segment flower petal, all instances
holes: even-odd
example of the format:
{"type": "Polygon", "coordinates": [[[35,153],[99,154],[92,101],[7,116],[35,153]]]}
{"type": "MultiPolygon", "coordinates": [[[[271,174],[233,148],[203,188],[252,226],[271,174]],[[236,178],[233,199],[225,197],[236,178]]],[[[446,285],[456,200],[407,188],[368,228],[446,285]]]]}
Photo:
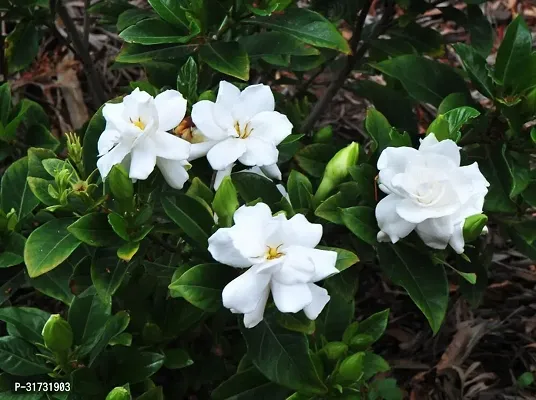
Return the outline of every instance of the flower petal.
{"type": "Polygon", "coordinates": [[[217,190],[225,177],[230,175],[235,164],[233,164],[235,163],[231,164],[226,168],[222,170],[220,170],[216,172],[216,176],[214,182],[214,189],[217,190]]]}
{"type": "Polygon", "coordinates": [[[262,112],[273,112],[275,108],[275,100],[271,89],[269,86],[262,84],[247,86],[240,94],[240,98],[234,106],[233,110],[233,114],[237,120],[245,122],[262,112]]]}
{"type": "MultiPolygon", "coordinates": [[[[451,188],[447,187],[442,196],[433,206],[422,205],[410,199],[404,199],[396,204],[396,211],[399,216],[406,221],[416,224],[418,224],[429,218],[438,218],[451,215],[457,212],[461,205],[456,192],[451,188]]],[[[385,233],[385,229],[381,228],[385,233]]]]}
{"type": "Polygon", "coordinates": [[[122,132],[126,127],[128,120],[124,117],[125,111],[125,106],[122,102],[120,103],[107,103],[103,106],[102,110],[102,114],[106,121],[106,129],[116,130],[122,132]]]}
{"type": "Polygon", "coordinates": [[[452,235],[449,241],[450,246],[453,248],[456,253],[460,254],[464,252],[465,240],[463,235],[463,231],[464,221],[461,221],[463,222],[454,225],[452,235]]]}
{"type": "Polygon", "coordinates": [[[157,156],[163,158],[171,160],[187,160],[189,156],[191,146],[189,142],[174,135],[163,131],[157,131],[150,137],[153,143],[153,146],[157,156]]]}
{"type": "Polygon", "coordinates": [[[185,162],[181,160],[171,160],[158,157],[155,162],[169,186],[175,189],[182,189],[186,181],[188,181],[189,177],[188,173],[185,167],[185,162]]]}
{"type": "Polygon", "coordinates": [[[221,127],[217,122],[215,118],[215,103],[207,100],[203,100],[193,105],[191,115],[192,121],[195,125],[202,133],[206,137],[213,140],[222,140],[228,137],[226,130],[221,127]]]}
{"type": "Polygon", "coordinates": [[[214,260],[224,264],[238,268],[247,268],[253,264],[245,257],[241,253],[234,245],[233,237],[230,234],[233,228],[219,228],[208,240],[208,249],[214,260]]]}
{"type": "Polygon", "coordinates": [[[438,142],[434,134],[432,133],[423,138],[419,147],[419,152],[424,153],[433,153],[442,155],[447,157],[452,160],[455,166],[459,167],[461,158],[460,157],[460,149],[455,142],[449,139],[443,140],[438,142]]]}
{"type": "Polygon", "coordinates": [[[302,247],[303,246],[291,246],[282,250],[285,254],[283,265],[280,271],[274,274],[274,278],[283,283],[308,282],[317,282],[340,272],[336,269],[337,253],[332,251],[302,247]],[[291,267],[296,271],[290,272],[291,267]],[[296,275],[299,271],[300,276],[296,275]],[[293,281],[294,277],[297,281],[293,281]],[[299,278],[302,280],[297,280],[299,278]]]}
{"type": "Polygon", "coordinates": [[[221,170],[225,169],[243,155],[246,151],[246,147],[244,140],[235,138],[228,138],[216,144],[207,154],[207,159],[214,170],[221,170]]]}
{"type": "Polygon", "coordinates": [[[277,162],[279,153],[276,147],[271,143],[255,137],[250,137],[246,139],[230,139],[233,140],[238,140],[245,143],[246,151],[237,159],[243,164],[249,166],[258,165],[256,166],[272,165],[277,162]]]}
{"type": "Polygon", "coordinates": [[[235,105],[239,103],[240,97],[240,89],[230,83],[226,81],[220,81],[216,103],[222,106],[228,110],[232,110],[235,105]]]}
{"type": "Polygon", "coordinates": [[[377,221],[381,231],[385,234],[388,235],[392,243],[396,243],[400,239],[406,237],[415,228],[415,224],[407,221],[401,218],[396,211],[396,206],[404,199],[394,194],[390,194],[379,202],[376,207],[375,213],[377,221]]]}
{"type": "Polygon", "coordinates": [[[410,160],[420,157],[418,150],[408,147],[399,147],[397,148],[389,147],[384,149],[378,160],[377,167],[379,170],[379,186],[382,191],[388,194],[398,192],[391,185],[391,181],[394,176],[405,171],[410,160]]]}
{"type": "Polygon", "coordinates": [[[269,206],[264,203],[260,202],[252,206],[248,206],[244,205],[236,210],[233,217],[235,224],[247,225],[251,224],[254,226],[264,226],[269,223],[272,219],[272,212],[269,206]]]}
{"type": "Polygon", "coordinates": [[[258,274],[256,267],[252,267],[224,287],[222,294],[223,305],[227,308],[246,314],[251,313],[256,311],[260,301],[264,299],[271,278],[269,274],[258,274]]]}
{"type": "Polygon", "coordinates": [[[218,141],[210,140],[198,143],[192,143],[190,149],[190,154],[188,158],[189,162],[205,156],[208,152],[214,145],[218,143],[218,141]]]}
{"type": "Polygon", "coordinates": [[[282,175],[280,170],[277,164],[275,163],[276,164],[262,166],[260,169],[264,174],[267,178],[277,180],[282,180],[282,175]]]}
{"type": "Polygon", "coordinates": [[[437,249],[445,249],[447,246],[453,233],[454,227],[451,218],[447,216],[447,217],[428,219],[418,224],[415,231],[427,246],[437,249]]]}
{"type": "Polygon", "coordinates": [[[155,96],[155,104],[158,114],[159,125],[158,128],[163,131],[168,131],[178,126],[186,114],[187,102],[184,98],[181,93],[175,90],[167,90],[155,96]]]}
{"type": "Polygon", "coordinates": [[[105,179],[109,173],[113,165],[121,163],[123,160],[131,150],[130,144],[125,143],[120,143],[107,153],[100,157],[97,161],[97,168],[98,168],[102,178],[105,179]]]}
{"type": "Polygon", "coordinates": [[[312,301],[309,305],[305,306],[303,310],[307,317],[311,320],[315,320],[323,310],[325,306],[329,301],[330,297],[326,289],[323,288],[314,284],[308,284],[310,290],[312,294],[312,301]]]}
{"type": "Polygon", "coordinates": [[[311,303],[313,299],[311,291],[307,283],[303,283],[292,285],[284,285],[272,279],[271,286],[272,295],[276,306],[282,313],[294,313],[298,312],[311,303]]]}
{"type": "Polygon", "coordinates": [[[288,220],[281,222],[281,238],[283,243],[287,246],[295,245],[313,248],[319,244],[323,233],[323,228],[321,224],[314,224],[308,221],[304,215],[298,213],[288,220]]]}
{"type": "Polygon", "coordinates": [[[130,178],[144,180],[148,178],[148,177],[154,169],[156,162],[156,154],[151,140],[145,140],[133,148],[131,152],[131,161],[129,175],[130,178]]]}
{"type": "Polygon", "coordinates": [[[249,121],[249,125],[251,129],[251,133],[250,137],[258,138],[271,143],[276,146],[280,144],[284,139],[292,133],[293,125],[285,115],[274,111],[265,111],[255,115],[249,121]]]}
{"type": "Polygon", "coordinates": [[[98,155],[101,156],[108,152],[120,141],[121,137],[120,132],[114,129],[105,129],[100,136],[98,140],[98,155]]]}
{"type": "Polygon", "coordinates": [[[255,310],[250,313],[244,314],[244,326],[247,328],[253,328],[264,319],[263,318],[264,312],[269,295],[270,291],[269,285],[268,284],[263,292],[262,296],[257,305],[255,310]]]}

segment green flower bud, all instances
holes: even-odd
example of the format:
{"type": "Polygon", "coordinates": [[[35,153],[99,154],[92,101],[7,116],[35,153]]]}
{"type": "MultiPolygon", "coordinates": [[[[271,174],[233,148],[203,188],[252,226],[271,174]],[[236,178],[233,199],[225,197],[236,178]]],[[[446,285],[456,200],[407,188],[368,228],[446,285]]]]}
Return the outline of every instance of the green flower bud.
{"type": "Polygon", "coordinates": [[[359,334],[355,336],[350,340],[350,346],[355,350],[364,350],[369,347],[373,342],[374,344],[374,339],[371,335],[367,334],[359,334]]]}
{"type": "Polygon", "coordinates": [[[132,199],[134,195],[134,189],[133,184],[131,178],[129,178],[128,173],[124,167],[120,164],[115,164],[112,168],[107,178],[107,182],[114,197],[115,198],[120,201],[132,199]]]}
{"type": "Polygon", "coordinates": [[[42,335],[46,347],[51,350],[57,352],[62,352],[71,348],[73,341],[73,333],[71,327],[67,321],[62,318],[59,314],[53,314],[45,324],[42,331],[42,335]]]}
{"type": "Polygon", "coordinates": [[[352,383],[358,381],[362,377],[363,371],[364,358],[365,354],[364,352],[359,352],[348,357],[341,362],[336,378],[336,382],[341,384],[346,383],[352,383]]]}
{"type": "Polygon", "coordinates": [[[10,231],[14,231],[17,224],[19,220],[18,219],[17,213],[15,209],[13,207],[7,215],[6,214],[7,222],[7,230],[10,231]]]}
{"type": "Polygon", "coordinates": [[[322,201],[327,198],[331,191],[346,179],[349,174],[349,168],[357,163],[359,152],[359,143],[353,142],[346,147],[340,150],[327,164],[322,180],[314,197],[315,203],[317,205],[322,201]]]}
{"type": "Polygon", "coordinates": [[[523,103],[523,109],[524,111],[533,115],[536,113],[536,88],[534,88],[527,94],[525,99],[523,103]]]}
{"type": "Polygon", "coordinates": [[[107,396],[105,400],[130,400],[131,396],[128,390],[123,387],[116,387],[110,391],[107,396]]]}
{"type": "Polygon", "coordinates": [[[70,132],[65,134],[67,139],[67,143],[68,157],[78,169],[80,173],[84,172],[83,160],[82,156],[83,148],[80,142],[79,136],[75,132],[70,132]]]}
{"type": "Polygon", "coordinates": [[[317,131],[313,136],[313,142],[316,143],[329,143],[331,140],[333,136],[333,130],[331,126],[326,126],[317,131]]]}
{"type": "Polygon", "coordinates": [[[345,343],[341,342],[330,342],[322,348],[321,352],[327,359],[331,361],[335,361],[339,359],[347,353],[348,347],[345,343]]]}
{"type": "Polygon", "coordinates": [[[464,223],[463,230],[463,234],[465,242],[470,242],[475,240],[479,237],[486,225],[488,221],[488,217],[483,214],[477,214],[466,218],[464,223]]]}
{"type": "Polygon", "coordinates": [[[352,323],[345,329],[345,330],[343,334],[343,342],[348,345],[353,337],[355,336],[357,332],[359,327],[359,323],[357,321],[352,323]]]}

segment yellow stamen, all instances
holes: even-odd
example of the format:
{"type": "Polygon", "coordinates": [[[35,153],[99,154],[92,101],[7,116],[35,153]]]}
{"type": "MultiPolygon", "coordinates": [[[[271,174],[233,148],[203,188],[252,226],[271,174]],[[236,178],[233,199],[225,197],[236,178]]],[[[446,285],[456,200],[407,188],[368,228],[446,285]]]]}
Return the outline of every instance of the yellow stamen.
{"type": "Polygon", "coordinates": [[[141,119],[139,116],[138,119],[134,121],[131,119],[130,118],[131,123],[137,127],[142,130],[144,130],[146,125],[145,124],[141,119]]]}
{"type": "Polygon", "coordinates": [[[238,121],[236,121],[234,127],[235,129],[239,137],[239,138],[244,139],[248,138],[251,134],[253,132],[253,128],[250,128],[249,123],[250,122],[246,123],[246,124],[243,130],[242,130],[238,121]]]}
{"type": "Polygon", "coordinates": [[[280,252],[279,253],[279,248],[282,246],[280,245],[276,247],[272,247],[268,246],[268,251],[267,249],[266,256],[267,260],[271,260],[279,258],[283,256],[285,254],[280,252]]]}

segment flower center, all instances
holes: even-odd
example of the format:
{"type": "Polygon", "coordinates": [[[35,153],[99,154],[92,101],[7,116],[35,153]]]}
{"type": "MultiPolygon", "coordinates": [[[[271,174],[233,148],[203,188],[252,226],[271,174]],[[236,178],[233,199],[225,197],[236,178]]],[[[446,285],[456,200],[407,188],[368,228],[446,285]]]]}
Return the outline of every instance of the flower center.
{"type": "Polygon", "coordinates": [[[268,248],[267,252],[266,253],[266,258],[267,260],[271,260],[279,258],[283,256],[285,254],[281,252],[279,252],[279,248],[283,245],[281,244],[280,246],[274,247],[267,246],[268,248]]]}
{"type": "Polygon", "coordinates": [[[431,205],[436,202],[443,195],[444,191],[444,187],[438,182],[428,182],[420,185],[416,188],[415,198],[417,202],[423,205],[431,205]]]}
{"type": "Polygon", "coordinates": [[[133,121],[130,117],[130,122],[141,130],[144,130],[146,126],[146,125],[141,119],[141,117],[138,117],[138,119],[133,121]]]}
{"type": "Polygon", "coordinates": [[[251,128],[249,122],[245,124],[246,125],[242,128],[241,129],[240,123],[236,120],[234,127],[239,137],[239,138],[244,139],[248,138],[251,134],[253,132],[253,128],[251,128]]]}

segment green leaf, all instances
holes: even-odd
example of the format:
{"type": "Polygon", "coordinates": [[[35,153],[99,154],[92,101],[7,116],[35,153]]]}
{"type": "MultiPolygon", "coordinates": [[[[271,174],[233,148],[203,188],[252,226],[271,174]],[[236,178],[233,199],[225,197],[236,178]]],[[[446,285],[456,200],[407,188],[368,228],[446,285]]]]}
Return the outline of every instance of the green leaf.
{"type": "Polygon", "coordinates": [[[50,368],[45,364],[45,360],[36,355],[37,349],[33,346],[22,339],[10,336],[0,337],[0,369],[12,375],[19,376],[28,376],[46,374],[51,372],[50,368]]]}
{"type": "Polygon", "coordinates": [[[382,113],[373,108],[368,108],[365,121],[365,127],[368,133],[376,144],[376,149],[381,153],[385,148],[390,146],[390,142],[391,142],[389,134],[390,134],[392,128],[389,122],[382,113]]]}
{"type": "Polygon", "coordinates": [[[183,59],[198,49],[199,45],[197,44],[173,45],[155,45],[151,46],[135,44],[125,44],[116,59],[116,62],[125,63],[141,63],[164,62],[168,62],[183,59]]]}
{"type": "Polygon", "coordinates": [[[193,57],[189,57],[188,59],[181,68],[177,77],[177,89],[189,102],[193,104],[198,98],[197,92],[198,84],[198,70],[197,65],[193,57]]]}
{"type": "Polygon", "coordinates": [[[515,20],[511,22],[507,29],[503,40],[498,50],[496,59],[494,77],[499,83],[505,86],[510,86],[515,83],[520,77],[523,78],[528,58],[530,57],[532,45],[532,38],[531,33],[522,16],[520,14],[515,20]]]}
{"type": "Polygon", "coordinates": [[[4,127],[7,125],[10,114],[12,107],[11,88],[9,82],[6,82],[0,86],[0,121],[4,127]]]}
{"type": "Polygon", "coordinates": [[[169,369],[179,369],[184,368],[193,364],[194,362],[190,357],[187,351],[179,348],[172,348],[164,350],[165,358],[164,366],[169,369]]]}
{"type": "Polygon", "coordinates": [[[86,215],[85,215],[72,224],[67,229],[73,236],[79,240],[92,246],[100,247],[113,245],[114,243],[118,241],[118,237],[110,227],[106,214],[100,213],[91,213],[86,215]]]}
{"type": "Polygon", "coordinates": [[[30,278],[35,278],[55,268],[67,259],[71,254],[81,243],[78,239],[68,232],[67,228],[74,222],[74,219],[68,218],[51,220],[33,231],[28,238],[24,251],[24,259],[30,278]]]}
{"type": "Polygon", "coordinates": [[[355,207],[345,208],[340,211],[342,220],[346,227],[360,239],[373,246],[377,245],[377,239],[378,227],[373,208],[362,206],[357,206],[355,207]]]}
{"type": "Polygon", "coordinates": [[[381,268],[394,283],[403,287],[427,319],[434,333],[437,333],[445,316],[448,303],[448,282],[443,266],[433,263],[429,257],[415,250],[400,243],[395,245],[385,244],[378,247],[381,268]]]}
{"type": "Polygon", "coordinates": [[[467,98],[464,93],[451,93],[443,99],[437,110],[438,114],[444,114],[449,111],[459,107],[467,106],[471,104],[471,100],[467,98]]]}
{"type": "Polygon", "coordinates": [[[24,21],[16,24],[14,29],[5,39],[5,56],[7,61],[8,73],[13,74],[25,68],[31,64],[37,55],[39,50],[39,35],[36,24],[31,21],[24,21]]]}
{"type": "Polygon", "coordinates": [[[347,54],[351,52],[350,48],[347,42],[341,35],[333,24],[328,20],[316,12],[303,8],[293,8],[285,11],[284,13],[267,17],[254,17],[243,22],[257,24],[264,26],[272,30],[286,33],[304,42],[317,47],[322,47],[340,51],[347,54]]]}
{"type": "MultiPolygon", "coordinates": [[[[138,251],[140,247],[140,243],[138,242],[129,242],[122,245],[122,246],[118,248],[116,254],[119,259],[127,263],[131,261],[131,260],[138,251]]],[[[150,232],[146,230],[147,234],[150,232]]]]}
{"type": "Polygon", "coordinates": [[[199,32],[194,32],[194,35],[189,35],[183,30],[177,28],[163,21],[159,18],[151,18],[149,19],[145,19],[125,29],[119,36],[126,42],[146,45],[150,45],[172,43],[186,43],[199,32]]]}
{"type": "Polygon", "coordinates": [[[527,371],[521,375],[517,378],[517,385],[522,388],[526,388],[533,384],[535,380],[534,375],[532,372],[527,371]]]}
{"type": "Polygon", "coordinates": [[[244,36],[238,39],[239,42],[248,54],[251,59],[275,55],[295,55],[302,56],[317,55],[321,53],[318,50],[312,47],[307,45],[302,41],[285,33],[273,31],[275,32],[263,32],[253,35],[244,36]]]}
{"type": "Polygon", "coordinates": [[[232,181],[239,194],[246,203],[251,202],[259,198],[261,198],[263,202],[269,205],[273,211],[276,204],[281,200],[282,196],[273,182],[262,176],[254,173],[246,172],[240,172],[231,174],[232,181]]]}
{"type": "Polygon", "coordinates": [[[124,218],[119,215],[114,213],[110,213],[107,218],[109,224],[112,228],[115,233],[125,241],[130,241],[130,236],[128,232],[127,222],[124,218]]]}
{"type": "Polygon", "coordinates": [[[58,300],[68,305],[72,303],[74,296],[70,288],[70,279],[73,273],[73,266],[68,260],[59,266],[51,271],[36,278],[30,278],[30,284],[38,291],[50,297],[58,300]]]}
{"type": "Polygon", "coordinates": [[[120,14],[118,18],[116,26],[118,31],[120,32],[129,27],[145,19],[154,17],[155,15],[154,13],[148,10],[137,8],[133,8],[125,11],[120,14]]]}
{"type": "Polygon", "coordinates": [[[51,158],[57,158],[54,152],[48,149],[30,148],[28,151],[28,177],[37,177],[43,179],[51,179],[50,175],[46,171],[42,163],[43,160],[51,158]]]}
{"type": "Polygon", "coordinates": [[[52,197],[49,192],[49,186],[54,183],[52,180],[48,180],[36,177],[28,176],[27,181],[29,187],[32,192],[36,198],[44,204],[48,206],[53,206],[58,204],[58,200],[52,197]]]}
{"type": "Polygon", "coordinates": [[[480,112],[473,108],[464,106],[453,109],[443,114],[439,114],[437,118],[431,123],[427,130],[427,133],[434,133],[436,137],[439,141],[447,139],[450,139],[457,142],[461,136],[460,129],[471,120],[479,116],[480,112]]]}
{"type": "MultiPolygon", "coordinates": [[[[124,311],[119,311],[118,313],[108,319],[102,330],[100,335],[94,345],[90,355],[88,367],[89,366],[90,368],[98,356],[105,348],[109,343],[111,339],[121,333],[126,329],[130,322],[130,316],[128,312],[124,311]]],[[[127,360],[121,360],[125,362],[127,360]]]]}
{"type": "Polygon", "coordinates": [[[211,395],[213,400],[243,400],[266,399],[270,398],[275,399],[284,399],[288,395],[289,390],[270,381],[254,367],[251,367],[242,371],[238,372],[227,380],[214,389],[211,395]]]}
{"type": "Polygon", "coordinates": [[[41,332],[50,315],[49,313],[36,308],[26,307],[8,307],[4,308],[0,308],[0,320],[6,322],[10,328],[8,330],[10,335],[19,337],[30,342],[39,343],[43,343],[41,332]]]}
{"type": "Polygon", "coordinates": [[[465,279],[460,281],[460,290],[464,297],[468,300],[472,307],[478,307],[482,301],[483,295],[488,285],[488,272],[487,267],[491,262],[491,252],[479,252],[477,248],[466,247],[465,254],[470,260],[470,262],[464,257],[458,255],[456,261],[456,267],[461,271],[465,273],[470,273],[476,275],[476,281],[474,284],[468,283],[465,279]]]}
{"type": "Polygon", "coordinates": [[[186,15],[186,11],[183,7],[182,2],[174,0],[149,0],[149,3],[162,19],[169,23],[173,25],[182,26],[188,27],[189,23],[186,15]]]}
{"type": "Polygon", "coordinates": [[[376,313],[359,323],[358,328],[356,334],[365,334],[370,335],[373,343],[379,340],[383,334],[387,326],[389,314],[389,309],[376,313]]]}
{"type": "Polygon", "coordinates": [[[294,390],[309,394],[325,394],[327,389],[318,374],[309,353],[309,346],[306,336],[302,334],[288,331],[278,326],[273,315],[265,315],[264,319],[254,328],[248,329],[241,325],[241,330],[248,346],[248,355],[256,367],[271,381],[294,390]]]}
{"type": "Polygon", "coordinates": [[[167,197],[162,199],[162,204],[166,213],[184,232],[188,236],[203,249],[206,249],[208,245],[208,238],[211,232],[211,229],[214,223],[213,218],[205,207],[198,200],[186,195],[179,195],[176,197],[167,197]]]}
{"type": "Polygon", "coordinates": [[[239,203],[236,190],[230,177],[226,176],[222,181],[215,195],[214,200],[212,203],[212,207],[218,218],[218,225],[224,227],[229,227],[232,225],[234,213],[239,206],[239,203]]]}
{"type": "Polygon", "coordinates": [[[215,70],[220,72],[240,79],[246,81],[249,79],[250,65],[248,55],[243,49],[238,42],[212,42],[201,47],[199,53],[200,59],[206,63],[215,70]]]}
{"type": "Polygon", "coordinates": [[[4,252],[0,254],[0,268],[8,268],[20,264],[24,261],[23,256],[26,239],[21,235],[16,232],[12,232],[7,238],[4,247],[4,252]]]}
{"type": "Polygon", "coordinates": [[[403,400],[403,393],[398,387],[395,379],[391,378],[381,379],[376,380],[372,383],[368,397],[370,399],[399,400],[403,400]]]}
{"type": "Polygon", "coordinates": [[[91,264],[91,278],[97,292],[104,302],[111,304],[113,294],[117,291],[124,279],[129,269],[129,263],[117,258],[116,251],[108,249],[100,249],[96,251],[91,264]]]}
{"type": "Polygon", "coordinates": [[[308,174],[316,178],[321,178],[327,164],[332,158],[338,150],[337,148],[329,144],[323,144],[319,143],[317,144],[313,144],[306,146],[299,150],[295,156],[295,160],[301,169],[308,174]]]}
{"type": "Polygon", "coordinates": [[[290,201],[293,206],[295,210],[308,210],[312,208],[313,190],[312,184],[306,176],[295,170],[291,170],[288,180],[287,185],[290,201]]]}
{"type": "Polygon", "coordinates": [[[141,382],[155,374],[163,365],[166,357],[163,354],[145,351],[141,351],[137,348],[120,346],[113,346],[112,355],[117,362],[117,367],[112,380],[118,384],[123,384],[126,382],[133,384],[141,382]]]}
{"type": "Polygon", "coordinates": [[[469,32],[471,40],[471,45],[478,53],[484,57],[487,57],[492,50],[495,32],[486,15],[484,15],[480,7],[473,5],[468,5],[467,9],[468,17],[468,21],[467,28],[469,32]]]}
{"type": "Polygon", "coordinates": [[[280,313],[276,315],[276,320],[279,325],[287,330],[306,334],[311,336],[315,331],[316,327],[314,321],[307,318],[304,313],[298,313],[294,314],[290,313],[280,313]]]}
{"type": "Polygon", "coordinates": [[[28,157],[23,157],[10,165],[3,174],[0,186],[0,199],[2,208],[6,214],[14,208],[17,213],[17,217],[19,221],[23,219],[35,209],[39,203],[39,201],[29,188],[27,181],[28,173],[28,157]]]}
{"type": "Polygon", "coordinates": [[[41,124],[37,124],[39,125],[34,125],[29,128],[28,129],[26,140],[27,145],[40,148],[45,148],[54,151],[60,146],[60,142],[45,125],[41,124]]]}
{"type": "Polygon", "coordinates": [[[102,114],[103,105],[94,115],[90,120],[83,137],[83,162],[86,176],[88,176],[96,169],[97,157],[98,152],[97,147],[98,139],[105,128],[106,122],[102,114]]]}
{"type": "Polygon", "coordinates": [[[76,352],[81,356],[87,354],[92,350],[111,314],[111,304],[104,301],[101,297],[97,295],[95,289],[91,287],[79,296],[75,297],[69,310],[68,321],[72,328],[74,337],[74,343],[80,346],[76,352]]]}
{"type": "Polygon", "coordinates": [[[321,246],[317,246],[318,249],[331,251],[335,251],[337,254],[337,258],[335,267],[341,272],[354,265],[359,262],[359,258],[353,252],[343,249],[333,247],[321,246]]]}
{"type": "Polygon", "coordinates": [[[225,286],[236,277],[236,272],[231,268],[222,264],[200,264],[190,269],[171,282],[169,286],[170,293],[172,297],[182,297],[191,304],[205,311],[214,312],[218,310],[221,306],[222,291],[225,286]]]}
{"type": "Polygon", "coordinates": [[[375,375],[382,372],[386,372],[390,370],[390,366],[382,357],[371,352],[365,352],[363,364],[364,380],[367,380],[371,378],[375,375]]]}
{"type": "Polygon", "coordinates": [[[164,397],[163,390],[162,386],[158,386],[150,389],[137,398],[137,400],[164,400],[164,397]]]}
{"type": "Polygon", "coordinates": [[[385,74],[399,80],[412,97],[419,101],[429,103],[437,107],[448,94],[458,92],[467,93],[467,88],[462,77],[455,72],[456,71],[447,65],[420,56],[412,55],[405,55],[383,61],[372,66],[385,74]]]}

